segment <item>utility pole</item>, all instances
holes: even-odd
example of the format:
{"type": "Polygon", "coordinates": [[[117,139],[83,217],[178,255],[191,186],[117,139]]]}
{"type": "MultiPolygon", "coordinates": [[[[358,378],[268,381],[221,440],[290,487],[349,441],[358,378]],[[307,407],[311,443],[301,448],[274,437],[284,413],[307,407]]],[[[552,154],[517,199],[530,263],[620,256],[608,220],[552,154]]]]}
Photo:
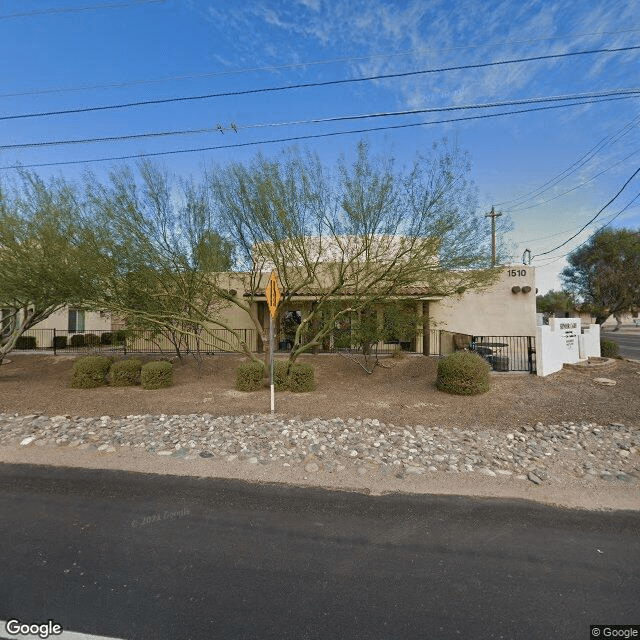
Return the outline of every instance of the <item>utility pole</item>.
{"type": "Polygon", "coordinates": [[[496,212],[494,207],[492,206],[491,212],[484,217],[492,217],[492,267],[496,267],[496,218],[502,215],[502,213],[496,212]]]}

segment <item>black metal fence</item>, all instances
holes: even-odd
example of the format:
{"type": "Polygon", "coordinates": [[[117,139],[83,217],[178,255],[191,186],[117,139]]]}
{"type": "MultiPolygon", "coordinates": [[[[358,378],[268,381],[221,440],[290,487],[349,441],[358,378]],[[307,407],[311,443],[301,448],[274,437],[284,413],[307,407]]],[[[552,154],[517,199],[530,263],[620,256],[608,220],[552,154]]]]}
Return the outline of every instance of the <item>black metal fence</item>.
{"type": "Polygon", "coordinates": [[[536,361],[535,338],[530,336],[473,336],[470,348],[486,359],[495,371],[527,371],[531,373],[536,373],[536,361]]]}
{"type": "Polygon", "coordinates": [[[445,356],[459,350],[469,350],[478,353],[489,363],[494,371],[522,371],[536,373],[535,344],[535,337],[529,336],[478,336],[441,330],[439,334],[439,356],[445,356]]]}
{"type": "MultiPolygon", "coordinates": [[[[209,353],[238,351],[240,341],[244,342],[250,351],[258,352],[261,342],[255,329],[241,329],[237,330],[215,329],[198,336],[158,334],[142,330],[102,330],[75,332],[53,329],[33,329],[20,336],[15,350],[33,350],[57,353],[117,352],[124,353],[176,353],[176,349],[185,354],[191,352],[209,353]]],[[[494,371],[536,371],[535,348],[535,338],[530,336],[476,336],[444,330],[431,329],[425,337],[428,356],[445,356],[455,351],[465,349],[474,351],[486,359],[494,371]]],[[[350,334],[333,332],[316,351],[327,353],[336,353],[345,348],[356,351],[366,349],[379,355],[388,355],[398,351],[416,352],[417,342],[415,337],[406,341],[398,340],[366,345],[351,344],[350,334]]],[[[276,348],[282,351],[290,350],[291,346],[286,340],[276,340],[276,348]]]]}
{"type": "Polygon", "coordinates": [[[250,351],[257,351],[256,331],[252,329],[241,329],[233,331],[222,329],[214,329],[200,335],[160,334],[143,330],[100,330],[77,332],[55,329],[32,329],[27,331],[18,339],[16,350],[46,350],[55,353],[85,353],[89,351],[95,351],[131,353],[175,353],[177,348],[182,353],[194,352],[211,353],[238,350],[239,341],[244,341],[250,351]]]}

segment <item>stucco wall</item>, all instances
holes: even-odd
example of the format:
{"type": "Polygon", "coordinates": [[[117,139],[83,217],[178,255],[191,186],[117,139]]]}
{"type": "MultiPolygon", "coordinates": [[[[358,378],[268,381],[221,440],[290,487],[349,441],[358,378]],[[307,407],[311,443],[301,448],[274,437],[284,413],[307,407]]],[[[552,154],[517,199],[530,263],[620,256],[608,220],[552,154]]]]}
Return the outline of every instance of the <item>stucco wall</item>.
{"type": "Polygon", "coordinates": [[[499,281],[490,288],[478,292],[472,291],[440,300],[430,302],[430,316],[433,328],[474,335],[497,336],[536,336],[536,304],[535,271],[533,267],[520,264],[505,267],[499,281]],[[528,293],[512,293],[513,286],[531,288],[528,293]]]}
{"type": "MultiPolygon", "coordinates": [[[[50,316],[46,319],[34,326],[33,329],[55,329],[61,331],[68,331],[68,308],[63,308],[50,316]]],[[[85,325],[84,332],[96,331],[103,330],[107,331],[111,330],[111,316],[107,313],[102,316],[97,312],[85,311],[85,325]]]]}

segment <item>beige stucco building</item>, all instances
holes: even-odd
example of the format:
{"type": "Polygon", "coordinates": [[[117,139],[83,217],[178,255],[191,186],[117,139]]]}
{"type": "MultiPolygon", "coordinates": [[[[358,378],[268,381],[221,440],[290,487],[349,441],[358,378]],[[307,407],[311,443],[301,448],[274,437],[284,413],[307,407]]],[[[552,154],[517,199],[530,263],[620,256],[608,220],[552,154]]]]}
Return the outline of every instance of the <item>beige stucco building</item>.
{"type": "MultiPolygon", "coordinates": [[[[410,351],[428,354],[434,352],[433,345],[429,345],[429,335],[423,330],[426,328],[476,336],[521,336],[534,337],[536,333],[536,302],[535,269],[529,266],[513,265],[504,267],[498,282],[481,291],[468,291],[448,297],[435,296],[417,287],[397,298],[415,306],[416,335],[407,346],[410,351]]],[[[255,326],[248,314],[234,304],[221,312],[226,324],[235,329],[254,330],[255,326]]],[[[281,319],[286,311],[296,311],[302,320],[315,300],[314,295],[295,295],[280,313],[281,319]]],[[[255,312],[266,332],[269,324],[269,313],[263,285],[252,297],[255,312]]],[[[222,285],[232,291],[238,299],[246,299],[247,285],[239,274],[228,274],[222,285]]],[[[384,313],[384,308],[377,308],[380,318],[384,313]]],[[[261,350],[260,340],[256,340],[255,348],[261,350]]]]}
{"type": "MultiPolygon", "coordinates": [[[[416,353],[435,354],[443,351],[439,331],[485,337],[523,336],[533,338],[536,334],[536,303],[535,270],[531,266],[512,265],[503,267],[501,275],[496,283],[480,291],[471,290],[447,297],[430,295],[430,291],[416,287],[396,297],[415,308],[415,331],[410,340],[401,344],[402,348],[416,353]]],[[[28,332],[35,335],[42,329],[68,335],[75,333],[97,333],[122,327],[109,313],[82,311],[66,308],[57,312],[35,327],[36,331],[28,332]]],[[[227,273],[219,275],[218,284],[240,301],[249,304],[267,334],[270,318],[264,287],[269,274],[264,272],[259,288],[251,294],[248,274],[227,273]]],[[[220,316],[227,326],[236,331],[240,331],[253,352],[265,348],[249,314],[235,304],[231,304],[220,312],[220,316]]],[[[310,292],[292,297],[280,314],[281,321],[289,311],[296,313],[300,321],[308,313],[316,298],[310,292]]],[[[276,346],[283,337],[282,325],[277,328],[276,346]]],[[[377,306],[376,311],[381,321],[384,317],[384,307],[377,306]]],[[[329,338],[325,346],[331,348],[334,344],[329,338]]]]}

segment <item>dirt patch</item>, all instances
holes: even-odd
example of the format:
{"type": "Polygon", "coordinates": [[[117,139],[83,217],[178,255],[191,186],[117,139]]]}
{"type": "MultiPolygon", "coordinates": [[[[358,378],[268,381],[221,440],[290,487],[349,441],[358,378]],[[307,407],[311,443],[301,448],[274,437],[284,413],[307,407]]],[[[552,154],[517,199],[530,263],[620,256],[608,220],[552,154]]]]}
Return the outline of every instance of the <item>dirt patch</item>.
{"type": "MultiPolygon", "coordinates": [[[[487,394],[471,397],[451,396],[435,389],[437,359],[411,355],[401,359],[385,358],[370,376],[356,364],[338,355],[319,355],[300,358],[315,365],[317,389],[312,393],[281,392],[276,394],[276,412],[282,416],[305,418],[376,418],[386,423],[473,428],[484,426],[510,430],[525,425],[585,420],[605,425],[615,421],[630,426],[640,426],[640,364],[616,359],[606,376],[616,381],[615,387],[604,387],[594,382],[595,372],[588,370],[563,370],[545,378],[525,374],[491,373],[492,388],[487,394]]],[[[0,412],[25,414],[35,412],[50,415],[66,414],[76,416],[208,413],[215,416],[269,412],[269,389],[246,393],[234,390],[235,368],[243,359],[233,354],[207,357],[200,373],[192,362],[174,365],[174,387],[150,392],[139,388],[104,388],[81,390],[68,388],[73,357],[63,356],[12,354],[12,363],[0,366],[0,412]]]]}

